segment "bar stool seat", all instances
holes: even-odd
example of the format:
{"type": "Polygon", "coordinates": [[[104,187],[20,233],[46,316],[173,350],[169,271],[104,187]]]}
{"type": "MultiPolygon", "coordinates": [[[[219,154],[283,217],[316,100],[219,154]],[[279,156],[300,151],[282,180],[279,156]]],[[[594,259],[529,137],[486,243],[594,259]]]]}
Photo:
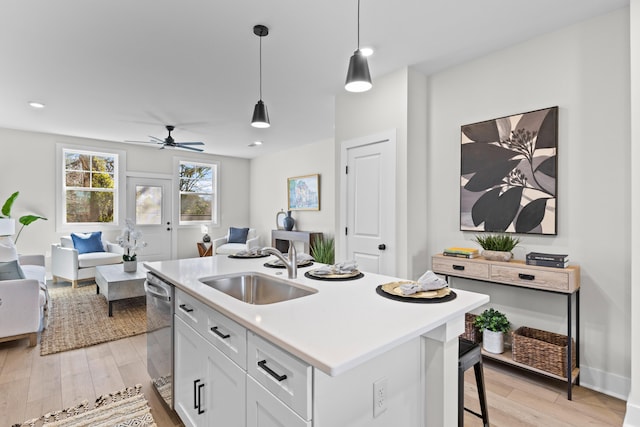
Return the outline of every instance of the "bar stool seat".
{"type": "Polygon", "coordinates": [[[459,352],[458,375],[459,384],[458,397],[458,426],[463,427],[464,423],[464,412],[465,410],[482,419],[484,427],[489,427],[489,421],[485,387],[482,366],[482,360],[481,349],[479,344],[473,342],[459,337],[459,352]],[[464,375],[465,371],[473,366],[475,375],[478,394],[481,410],[481,415],[464,407],[464,375]]]}

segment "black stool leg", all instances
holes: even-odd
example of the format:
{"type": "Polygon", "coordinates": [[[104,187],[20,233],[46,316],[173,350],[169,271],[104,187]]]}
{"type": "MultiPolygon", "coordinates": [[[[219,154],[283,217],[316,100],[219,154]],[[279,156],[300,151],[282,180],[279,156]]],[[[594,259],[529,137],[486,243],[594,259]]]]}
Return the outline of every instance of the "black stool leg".
{"type": "Polygon", "coordinates": [[[474,370],[478,392],[479,401],[481,409],[482,418],[484,427],[489,427],[489,421],[487,404],[482,365],[482,361],[481,360],[474,365],[474,370]]]}
{"type": "Polygon", "coordinates": [[[458,375],[458,427],[464,427],[464,368],[459,362],[458,375]]]}

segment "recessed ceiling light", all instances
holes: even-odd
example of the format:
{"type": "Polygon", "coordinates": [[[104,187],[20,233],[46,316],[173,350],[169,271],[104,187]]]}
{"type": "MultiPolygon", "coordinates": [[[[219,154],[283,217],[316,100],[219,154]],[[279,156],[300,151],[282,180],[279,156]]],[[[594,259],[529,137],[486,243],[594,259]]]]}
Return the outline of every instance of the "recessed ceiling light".
{"type": "Polygon", "coordinates": [[[250,147],[259,146],[263,144],[263,142],[261,141],[255,141],[251,143],[248,146],[250,147]]]}
{"type": "Polygon", "coordinates": [[[366,57],[371,56],[374,52],[373,48],[369,47],[364,47],[360,48],[361,53],[366,57]]]}
{"type": "Polygon", "coordinates": [[[31,101],[30,103],[29,101],[29,106],[33,107],[31,108],[41,109],[45,107],[45,104],[41,103],[42,102],[31,101]]]}

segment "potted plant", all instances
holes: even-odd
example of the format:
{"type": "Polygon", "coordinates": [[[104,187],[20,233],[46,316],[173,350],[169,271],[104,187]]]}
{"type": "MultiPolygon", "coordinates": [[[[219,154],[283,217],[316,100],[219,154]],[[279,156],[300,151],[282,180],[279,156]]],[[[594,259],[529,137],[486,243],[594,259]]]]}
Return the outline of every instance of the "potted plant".
{"type": "Polygon", "coordinates": [[[126,225],[121,235],[117,237],[117,242],[124,250],[123,259],[125,272],[135,272],[137,268],[137,250],[144,248],[147,244],[142,239],[142,233],[138,230],[136,230],[134,222],[130,219],[126,219],[126,225]]]}
{"type": "MultiPolygon", "coordinates": [[[[11,210],[14,202],[18,196],[20,192],[16,191],[6,200],[2,207],[0,215],[0,221],[14,221],[11,215],[11,210]]],[[[18,220],[21,226],[14,240],[14,244],[16,243],[24,227],[40,219],[47,220],[47,218],[40,216],[31,214],[22,216],[18,220]]],[[[14,227],[8,227],[11,229],[14,227]]]]}
{"type": "Polygon", "coordinates": [[[335,260],[334,247],[334,238],[323,238],[321,239],[316,239],[313,246],[311,248],[311,253],[315,261],[325,264],[333,264],[335,260]]]}
{"type": "Polygon", "coordinates": [[[510,328],[510,324],[505,314],[502,313],[492,308],[488,308],[477,317],[474,322],[474,326],[478,327],[483,332],[483,348],[487,351],[491,353],[499,354],[504,352],[504,333],[508,332],[510,328]]]}
{"type": "Polygon", "coordinates": [[[501,234],[491,235],[481,236],[476,235],[474,240],[483,248],[482,255],[485,259],[499,261],[510,261],[514,254],[511,252],[520,241],[519,238],[515,238],[509,235],[503,235],[501,234]]]}

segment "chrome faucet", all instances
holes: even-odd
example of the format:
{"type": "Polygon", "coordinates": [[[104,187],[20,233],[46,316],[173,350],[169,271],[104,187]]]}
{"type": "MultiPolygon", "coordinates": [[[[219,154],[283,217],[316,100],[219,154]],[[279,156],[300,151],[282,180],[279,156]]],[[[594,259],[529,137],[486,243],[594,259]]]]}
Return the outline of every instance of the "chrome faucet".
{"type": "Polygon", "coordinates": [[[289,248],[287,256],[288,260],[284,257],[282,253],[277,249],[272,247],[265,247],[260,250],[261,254],[270,254],[275,256],[282,261],[285,266],[287,270],[289,280],[297,278],[297,255],[295,247],[293,241],[289,241],[289,248]]]}

